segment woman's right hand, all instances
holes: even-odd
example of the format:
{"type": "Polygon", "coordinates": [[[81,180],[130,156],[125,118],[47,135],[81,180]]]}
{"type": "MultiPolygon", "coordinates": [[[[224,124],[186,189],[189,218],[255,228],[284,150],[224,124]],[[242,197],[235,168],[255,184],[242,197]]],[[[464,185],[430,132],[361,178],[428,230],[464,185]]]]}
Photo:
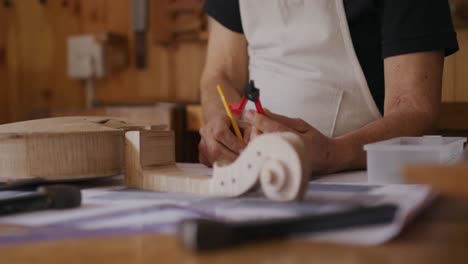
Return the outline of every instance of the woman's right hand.
{"type": "Polygon", "coordinates": [[[225,115],[220,115],[213,118],[204,125],[200,130],[201,140],[199,144],[199,159],[201,163],[211,167],[216,161],[230,162],[234,161],[246,146],[250,133],[250,125],[240,122],[239,125],[243,130],[243,134],[246,135],[243,143],[231,130],[231,123],[229,118],[225,115]]]}

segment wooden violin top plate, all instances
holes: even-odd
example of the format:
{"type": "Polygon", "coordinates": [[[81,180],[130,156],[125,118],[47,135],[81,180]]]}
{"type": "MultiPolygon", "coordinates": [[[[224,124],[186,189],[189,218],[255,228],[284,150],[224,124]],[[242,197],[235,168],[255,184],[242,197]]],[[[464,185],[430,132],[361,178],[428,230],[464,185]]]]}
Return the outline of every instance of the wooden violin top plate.
{"type": "Polygon", "coordinates": [[[2,182],[40,177],[49,180],[62,180],[96,178],[121,174],[123,166],[123,156],[124,134],[126,130],[140,130],[148,127],[131,124],[124,120],[104,117],[61,117],[55,118],[43,119],[0,125],[0,178],[2,182]]]}

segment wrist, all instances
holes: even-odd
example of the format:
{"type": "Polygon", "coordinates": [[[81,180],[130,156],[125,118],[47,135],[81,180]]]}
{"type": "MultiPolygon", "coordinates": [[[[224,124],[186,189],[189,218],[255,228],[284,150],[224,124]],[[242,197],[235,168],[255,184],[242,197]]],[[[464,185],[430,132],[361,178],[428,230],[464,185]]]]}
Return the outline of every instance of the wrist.
{"type": "Polygon", "coordinates": [[[336,139],[337,140],[338,150],[339,151],[337,159],[339,160],[339,166],[341,171],[346,170],[360,170],[366,168],[366,154],[364,150],[364,144],[362,140],[358,138],[354,137],[341,137],[336,139]]]}
{"type": "Polygon", "coordinates": [[[224,106],[219,102],[219,97],[218,100],[206,100],[202,101],[202,109],[205,122],[205,123],[215,119],[223,118],[228,115],[225,112],[224,106]]]}
{"type": "Polygon", "coordinates": [[[327,149],[325,159],[325,174],[335,173],[341,171],[352,169],[356,154],[353,149],[352,143],[348,140],[343,138],[328,138],[327,149]]]}

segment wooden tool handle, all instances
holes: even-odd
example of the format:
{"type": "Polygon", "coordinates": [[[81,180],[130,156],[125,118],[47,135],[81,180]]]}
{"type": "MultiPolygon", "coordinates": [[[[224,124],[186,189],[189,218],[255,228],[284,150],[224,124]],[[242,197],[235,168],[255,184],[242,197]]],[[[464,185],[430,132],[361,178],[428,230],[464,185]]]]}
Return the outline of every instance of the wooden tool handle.
{"type": "Polygon", "coordinates": [[[295,234],[321,232],[331,230],[335,230],[359,226],[365,226],[392,222],[398,209],[395,205],[383,205],[374,207],[361,207],[347,211],[331,213],[324,215],[301,216],[301,217],[278,220],[273,220],[257,222],[233,223],[226,223],[202,219],[190,220],[183,221],[179,227],[179,236],[185,247],[194,251],[206,251],[226,248],[249,242],[262,240],[283,238],[295,234]]]}

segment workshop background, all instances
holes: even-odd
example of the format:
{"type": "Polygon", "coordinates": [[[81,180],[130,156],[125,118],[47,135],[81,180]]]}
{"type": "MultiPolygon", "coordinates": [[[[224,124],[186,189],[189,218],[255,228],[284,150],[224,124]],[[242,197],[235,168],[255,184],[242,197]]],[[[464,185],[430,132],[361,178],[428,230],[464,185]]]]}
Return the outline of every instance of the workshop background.
{"type": "MultiPolygon", "coordinates": [[[[200,100],[199,81],[204,64],[208,34],[207,18],[202,9],[204,0],[0,0],[0,123],[4,123],[46,117],[72,115],[102,115],[128,118],[136,122],[165,123],[177,133],[177,161],[196,161],[197,132],[202,122],[199,104],[200,100]]],[[[452,0],[451,5],[461,51],[446,59],[443,89],[443,110],[439,125],[440,133],[447,135],[468,135],[468,0],[452,0]]]]}

